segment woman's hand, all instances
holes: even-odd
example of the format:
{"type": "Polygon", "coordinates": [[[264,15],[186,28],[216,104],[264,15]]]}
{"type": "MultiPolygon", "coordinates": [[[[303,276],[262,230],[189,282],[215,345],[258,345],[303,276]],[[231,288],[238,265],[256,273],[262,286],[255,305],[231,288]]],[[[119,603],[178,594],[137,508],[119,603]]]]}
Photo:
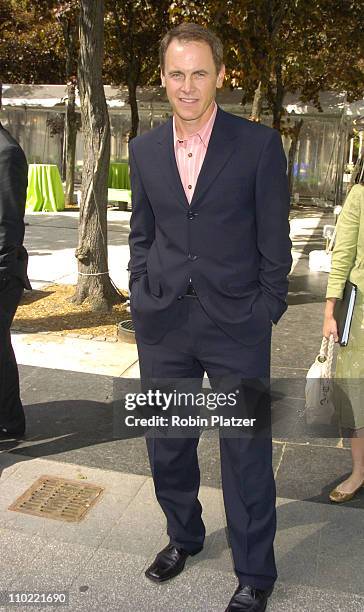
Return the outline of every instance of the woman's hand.
{"type": "Polygon", "coordinates": [[[328,298],[326,304],[324,319],[323,330],[323,336],[329,339],[330,335],[333,335],[335,343],[339,341],[337,323],[335,319],[333,314],[336,301],[336,298],[328,298]]]}
{"type": "Polygon", "coordinates": [[[338,330],[337,323],[333,316],[327,316],[325,315],[323,327],[323,335],[325,338],[329,338],[331,334],[334,338],[334,342],[338,342],[339,338],[338,337],[338,330]]]}

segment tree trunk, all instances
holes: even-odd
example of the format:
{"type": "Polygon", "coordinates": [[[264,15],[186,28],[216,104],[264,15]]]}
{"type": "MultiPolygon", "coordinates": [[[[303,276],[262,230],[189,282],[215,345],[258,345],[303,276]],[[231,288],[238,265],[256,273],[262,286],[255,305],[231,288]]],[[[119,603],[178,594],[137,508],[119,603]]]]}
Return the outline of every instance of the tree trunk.
{"type": "Polygon", "coordinates": [[[123,300],[111,283],[108,272],[107,239],[107,184],[110,155],[110,126],[102,79],[103,46],[104,38],[104,0],[80,0],[80,50],[78,79],[80,95],[82,124],[84,140],[84,152],[79,229],[79,243],[75,254],[78,260],[79,279],[73,301],[80,304],[88,297],[92,310],[103,312],[110,310],[112,304],[123,300]]]}
{"type": "Polygon", "coordinates": [[[66,185],[65,202],[66,206],[73,203],[74,197],[75,154],[76,152],[77,124],[77,117],[75,107],[75,84],[72,80],[67,83],[67,100],[65,118],[65,132],[66,164],[66,185]]]}
{"type": "Polygon", "coordinates": [[[294,163],[296,155],[299,138],[301,128],[303,124],[303,119],[295,122],[295,124],[291,132],[291,142],[288,157],[288,175],[289,191],[292,196],[294,177],[294,163]]]}
{"type": "Polygon", "coordinates": [[[276,87],[274,95],[273,108],[272,107],[273,115],[273,122],[272,127],[280,131],[281,127],[281,123],[282,115],[284,110],[283,106],[284,94],[285,94],[282,77],[282,67],[281,62],[277,61],[275,65],[276,87]]]}
{"type": "Polygon", "coordinates": [[[134,76],[129,76],[128,81],[128,99],[131,110],[131,129],[129,135],[129,141],[137,136],[138,132],[139,122],[139,116],[137,98],[136,96],[137,92],[137,86],[138,80],[132,77],[134,76]]]}
{"type": "Polygon", "coordinates": [[[262,86],[262,82],[260,81],[255,91],[251,114],[249,118],[252,121],[256,122],[260,122],[261,118],[262,105],[263,99],[262,86]]]}
{"type": "Polygon", "coordinates": [[[59,6],[56,12],[56,17],[61,25],[66,53],[66,64],[67,96],[64,133],[65,145],[65,177],[66,181],[65,200],[65,204],[68,205],[73,203],[75,165],[75,158],[76,142],[78,126],[77,115],[75,109],[75,98],[77,65],[78,21],[78,6],[74,3],[67,3],[59,6]]]}
{"type": "Polygon", "coordinates": [[[116,35],[121,55],[127,59],[126,70],[127,75],[126,79],[128,90],[128,101],[131,111],[131,127],[128,139],[129,141],[137,136],[139,124],[139,116],[137,98],[136,94],[140,76],[141,68],[141,61],[136,53],[134,49],[135,37],[134,27],[136,15],[135,14],[135,4],[132,0],[128,2],[124,2],[123,10],[127,25],[127,33],[125,36],[117,5],[114,0],[112,8],[116,30],[116,35]]]}

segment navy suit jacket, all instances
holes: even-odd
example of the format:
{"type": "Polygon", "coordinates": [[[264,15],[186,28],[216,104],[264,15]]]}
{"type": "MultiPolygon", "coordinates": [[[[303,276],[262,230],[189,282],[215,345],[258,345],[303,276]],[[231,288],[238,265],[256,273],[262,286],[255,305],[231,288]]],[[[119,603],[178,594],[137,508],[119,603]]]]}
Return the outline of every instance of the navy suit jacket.
{"type": "Polygon", "coordinates": [[[21,280],[25,288],[32,289],[27,274],[28,253],[23,245],[24,233],[24,218],[28,176],[28,168],[25,155],[21,147],[5,128],[0,125],[0,279],[15,276],[21,280]]]}
{"type": "Polygon", "coordinates": [[[145,343],[155,343],[170,329],[178,323],[179,297],[184,294],[190,279],[206,312],[226,333],[246,345],[256,344],[270,332],[272,322],[276,323],[285,311],[288,286],[287,276],[291,267],[291,243],[289,237],[289,196],[286,173],[286,161],[279,132],[228,113],[218,109],[209,144],[190,206],[187,200],[179,175],[174,152],[172,120],[132,140],[129,149],[132,196],[130,247],[130,305],[136,333],[145,343]]]}

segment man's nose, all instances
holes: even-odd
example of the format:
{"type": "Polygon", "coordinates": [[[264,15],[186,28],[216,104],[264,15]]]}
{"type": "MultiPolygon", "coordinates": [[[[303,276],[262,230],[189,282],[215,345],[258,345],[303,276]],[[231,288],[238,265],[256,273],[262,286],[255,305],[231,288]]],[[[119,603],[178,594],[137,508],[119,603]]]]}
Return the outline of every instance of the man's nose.
{"type": "Polygon", "coordinates": [[[185,94],[190,93],[193,89],[193,84],[192,77],[190,76],[186,76],[183,83],[182,89],[185,94]]]}

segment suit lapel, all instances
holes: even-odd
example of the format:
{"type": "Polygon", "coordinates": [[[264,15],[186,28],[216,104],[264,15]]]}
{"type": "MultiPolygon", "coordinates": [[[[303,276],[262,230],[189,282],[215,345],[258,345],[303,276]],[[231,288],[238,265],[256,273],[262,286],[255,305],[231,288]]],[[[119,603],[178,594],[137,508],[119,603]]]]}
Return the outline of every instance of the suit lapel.
{"type": "Polygon", "coordinates": [[[180,178],[175,156],[173,138],[173,127],[172,118],[164,125],[164,129],[161,135],[159,142],[158,154],[160,155],[160,164],[165,181],[170,187],[176,196],[180,204],[184,207],[190,207],[180,178]]]}
{"type": "Polygon", "coordinates": [[[216,178],[231,156],[235,147],[235,133],[233,132],[224,112],[218,108],[208,147],[198,178],[191,204],[189,204],[180,178],[175,156],[173,137],[173,123],[171,119],[166,123],[159,139],[158,153],[160,157],[160,165],[165,181],[170,187],[176,196],[180,204],[185,208],[189,208],[200,203],[203,196],[209,188],[211,184],[216,178]]]}
{"type": "Polygon", "coordinates": [[[231,129],[230,125],[226,120],[226,114],[218,106],[218,111],[215,120],[205,157],[199,174],[190,207],[194,206],[201,202],[204,195],[223,168],[231,156],[235,148],[235,134],[231,129]]]}

